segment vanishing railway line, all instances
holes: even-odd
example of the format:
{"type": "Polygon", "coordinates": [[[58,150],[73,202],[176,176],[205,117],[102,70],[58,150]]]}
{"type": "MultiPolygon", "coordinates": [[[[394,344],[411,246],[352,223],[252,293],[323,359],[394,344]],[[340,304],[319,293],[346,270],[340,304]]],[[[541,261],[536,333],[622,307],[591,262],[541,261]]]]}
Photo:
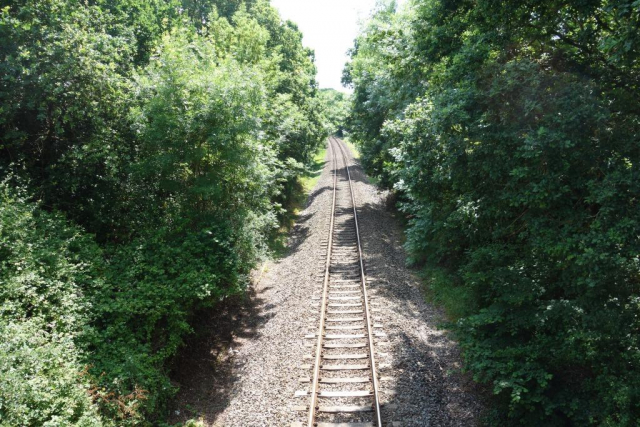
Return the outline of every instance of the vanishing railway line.
{"type": "Polygon", "coordinates": [[[314,303],[319,300],[318,316],[311,319],[315,332],[306,336],[307,346],[315,352],[304,357],[313,361],[313,365],[302,365],[303,369],[311,372],[311,376],[300,378],[301,383],[308,384],[308,389],[297,392],[295,396],[309,399],[307,403],[296,408],[307,413],[306,422],[295,422],[293,426],[352,427],[382,426],[379,383],[376,361],[376,339],[385,336],[372,314],[376,309],[371,307],[370,296],[367,291],[367,279],[358,224],[357,208],[345,148],[340,140],[330,137],[329,150],[333,163],[333,191],[328,236],[323,243],[326,248],[321,294],[313,297],[314,303]]]}

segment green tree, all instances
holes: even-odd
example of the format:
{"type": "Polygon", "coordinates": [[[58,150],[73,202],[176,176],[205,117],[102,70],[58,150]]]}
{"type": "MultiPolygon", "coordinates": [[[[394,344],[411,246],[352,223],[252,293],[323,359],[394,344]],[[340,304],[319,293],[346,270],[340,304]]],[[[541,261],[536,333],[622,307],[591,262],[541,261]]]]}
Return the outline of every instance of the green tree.
{"type": "Polygon", "coordinates": [[[139,0],[95,1],[0,1],[0,170],[7,193],[24,191],[23,206],[6,195],[8,221],[0,249],[0,273],[0,331],[5,343],[0,352],[0,423],[32,425],[149,425],[161,422],[166,401],[175,391],[168,377],[170,362],[190,332],[194,312],[244,290],[249,271],[267,251],[267,241],[292,194],[294,182],[326,136],[311,50],[302,47],[302,36],[294,24],[283,21],[267,0],[145,1],[139,0]],[[19,271],[12,265],[32,247],[45,247],[19,271]],[[32,210],[34,220],[19,221],[12,219],[17,207],[32,210]],[[23,351],[25,345],[38,346],[40,351],[23,351]],[[77,233],[72,238],[61,232],[67,228],[77,233]],[[9,237],[19,242],[14,251],[8,242],[9,237]],[[22,396],[7,404],[11,392],[22,396]],[[59,277],[47,268],[48,263],[59,270],[59,277]],[[20,384],[20,377],[35,381],[20,384]],[[69,324],[49,326],[63,320],[69,324]]]}
{"type": "Polygon", "coordinates": [[[403,210],[408,214],[407,245],[414,262],[445,273],[430,282],[434,295],[455,308],[459,319],[454,326],[464,351],[466,364],[477,380],[492,384],[496,399],[494,425],[637,425],[640,351],[638,344],[638,259],[640,220],[637,210],[640,120],[638,106],[638,31],[638,4],[630,1],[555,2],[529,1],[516,4],[490,1],[466,2],[414,1],[409,9],[391,16],[388,8],[379,13],[358,39],[346,76],[354,86],[353,131],[364,148],[372,171],[382,175],[400,194],[403,210]],[[384,97],[373,91],[382,86],[384,97]]]}

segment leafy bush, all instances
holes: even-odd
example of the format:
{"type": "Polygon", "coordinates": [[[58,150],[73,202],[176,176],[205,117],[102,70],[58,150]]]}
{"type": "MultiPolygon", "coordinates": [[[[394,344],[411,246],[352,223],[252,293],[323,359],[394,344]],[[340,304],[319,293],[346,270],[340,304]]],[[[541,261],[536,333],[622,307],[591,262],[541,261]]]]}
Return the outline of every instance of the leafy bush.
{"type": "Polygon", "coordinates": [[[616,414],[636,412],[631,384],[638,382],[625,368],[640,362],[636,339],[632,337],[639,308],[634,292],[637,264],[635,252],[638,243],[628,240],[640,224],[638,216],[627,208],[638,190],[632,166],[625,160],[634,157],[636,149],[625,144],[629,135],[612,133],[611,114],[589,84],[566,75],[540,72],[533,63],[512,63],[497,71],[488,93],[446,91],[432,103],[409,109],[405,120],[391,131],[402,140],[397,153],[408,167],[397,172],[412,203],[406,206],[407,212],[416,213],[408,232],[410,250],[432,261],[457,266],[461,285],[474,302],[458,326],[468,365],[482,380],[494,382],[496,394],[509,394],[511,417],[534,425],[541,422],[560,425],[568,418],[581,425],[616,414]],[[450,125],[463,114],[469,114],[471,104],[477,116],[469,120],[488,123],[461,136],[450,125]],[[537,114],[523,115],[529,100],[541,93],[549,94],[536,105],[537,114]],[[603,406],[585,405],[596,396],[603,406]]]}
{"type": "Polygon", "coordinates": [[[140,107],[133,114],[143,153],[140,160],[133,168],[138,184],[147,189],[140,202],[156,214],[145,223],[155,222],[159,228],[142,233],[130,243],[113,247],[108,274],[108,284],[100,290],[97,308],[100,323],[95,345],[96,356],[95,373],[106,372],[100,381],[124,395],[137,386],[148,391],[143,405],[153,413],[174,390],[163,368],[180,346],[185,335],[191,331],[190,316],[196,309],[219,302],[223,296],[242,290],[243,278],[252,266],[264,231],[276,226],[270,207],[270,191],[266,183],[273,175],[265,166],[275,161],[272,150],[261,145],[254,132],[263,102],[264,89],[256,75],[260,70],[217,55],[208,41],[196,35],[181,32],[165,37],[157,56],[138,80],[140,107]],[[259,222],[263,230],[256,234],[250,230],[259,222]],[[264,224],[259,217],[272,218],[264,224]]]}
{"type": "Polygon", "coordinates": [[[118,210],[122,206],[117,195],[121,190],[122,159],[129,151],[119,136],[123,127],[120,118],[127,108],[130,88],[125,76],[130,70],[132,34],[97,6],[82,7],[78,3],[59,0],[43,1],[24,0],[2,8],[0,12],[0,71],[4,80],[0,95],[0,125],[2,162],[20,165],[22,174],[29,177],[32,188],[47,206],[55,205],[100,236],[113,232],[107,228],[123,228],[118,210]],[[85,203],[72,203],[81,198],[85,203]],[[116,32],[112,37],[108,30],[116,32]]]}
{"type": "Polygon", "coordinates": [[[69,336],[47,332],[47,325],[38,320],[31,319],[18,322],[0,324],[0,375],[0,418],[2,425],[81,426],[102,426],[103,424],[89,395],[89,385],[80,368],[76,346],[69,336]]]}
{"type": "Polygon", "coordinates": [[[96,273],[100,266],[100,252],[96,245],[78,229],[67,225],[63,218],[40,211],[35,203],[28,202],[24,191],[11,190],[5,181],[0,186],[0,425],[85,426],[103,426],[89,395],[90,382],[82,363],[84,354],[80,344],[89,331],[90,307],[85,294],[101,280],[96,273]]]}

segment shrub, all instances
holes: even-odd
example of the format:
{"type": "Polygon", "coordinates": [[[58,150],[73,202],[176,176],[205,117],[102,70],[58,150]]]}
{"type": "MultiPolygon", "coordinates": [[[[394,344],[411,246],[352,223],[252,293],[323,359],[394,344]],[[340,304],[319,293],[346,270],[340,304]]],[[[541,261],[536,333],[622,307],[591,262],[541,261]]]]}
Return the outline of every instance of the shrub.
{"type": "Polygon", "coordinates": [[[0,185],[0,425],[99,426],[103,424],[89,395],[90,381],[83,364],[85,354],[81,344],[90,330],[89,322],[91,305],[85,294],[100,283],[99,269],[101,265],[100,250],[80,229],[68,225],[61,216],[40,211],[36,203],[29,202],[24,191],[12,189],[4,181],[0,185]]]}

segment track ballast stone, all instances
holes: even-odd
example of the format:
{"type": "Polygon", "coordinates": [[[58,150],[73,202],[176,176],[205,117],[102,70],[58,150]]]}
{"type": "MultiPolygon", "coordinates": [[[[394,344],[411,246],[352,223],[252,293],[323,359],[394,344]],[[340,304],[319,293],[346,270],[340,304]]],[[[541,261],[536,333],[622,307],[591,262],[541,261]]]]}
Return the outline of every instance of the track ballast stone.
{"type": "MultiPolygon", "coordinates": [[[[389,366],[379,372],[381,376],[390,377],[380,384],[383,420],[390,425],[392,421],[402,426],[477,426],[482,407],[475,389],[467,377],[451,372],[460,369],[460,357],[456,344],[437,325],[443,320],[440,311],[424,302],[418,281],[405,266],[405,256],[401,244],[401,230],[386,206],[387,195],[369,183],[357,162],[351,157],[350,162],[368,278],[373,278],[368,289],[382,311],[379,315],[390,345],[376,350],[386,352],[386,356],[377,358],[377,363],[389,366]]],[[[308,397],[294,397],[295,391],[307,389],[309,384],[301,384],[298,379],[309,374],[300,367],[310,361],[304,359],[304,354],[312,354],[314,349],[304,346],[304,335],[316,332],[309,321],[318,311],[317,304],[313,307],[311,297],[321,289],[326,249],[320,243],[328,234],[332,189],[331,161],[327,161],[317,185],[311,194],[306,208],[300,215],[288,243],[288,255],[268,264],[253,292],[253,315],[261,319],[259,329],[248,338],[234,338],[229,369],[224,370],[232,389],[226,394],[222,408],[218,403],[214,412],[201,415],[206,426],[287,426],[305,419],[306,413],[294,408],[308,403],[308,397]]]]}

